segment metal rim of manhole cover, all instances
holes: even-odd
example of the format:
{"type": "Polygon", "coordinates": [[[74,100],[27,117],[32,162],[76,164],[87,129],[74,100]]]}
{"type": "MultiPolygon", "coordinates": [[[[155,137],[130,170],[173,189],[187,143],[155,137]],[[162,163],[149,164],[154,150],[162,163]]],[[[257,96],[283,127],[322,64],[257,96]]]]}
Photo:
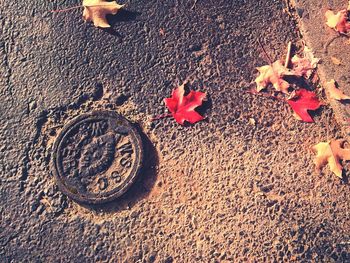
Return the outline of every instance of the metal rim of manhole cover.
{"type": "Polygon", "coordinates": [[[53,150],[53,172],[60,190],[74,200],[81,203],[96,204],[101,204],[114,200],[124,194],[135,181],[142,166],[143,150],[141,138],[138,132],[129,121],[117,113],[109,111],[97,111],[80,115],[65,125],[65,126],[56,139],[53,150]]]}

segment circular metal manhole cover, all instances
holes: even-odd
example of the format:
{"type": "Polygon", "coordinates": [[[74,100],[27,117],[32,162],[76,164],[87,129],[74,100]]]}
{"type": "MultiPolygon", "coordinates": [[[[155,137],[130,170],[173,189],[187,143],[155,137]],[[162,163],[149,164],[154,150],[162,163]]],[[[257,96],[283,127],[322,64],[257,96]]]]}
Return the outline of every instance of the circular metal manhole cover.
{"type": "Polygon", "coordinates": [[[142,144],[140,136],[136,130],[125,118],[113,112],[105,111],[98,111],[88,114],[84,114],[79,116],[67,124],[61,132],[56,140],[54,145],[53,162],[53,169],[59,188],[67,195],[78,202],[94,204],[101,204],[112,200],[122,195],[132,185],[136,178],[141,167],[143,153],[142,144]]]}

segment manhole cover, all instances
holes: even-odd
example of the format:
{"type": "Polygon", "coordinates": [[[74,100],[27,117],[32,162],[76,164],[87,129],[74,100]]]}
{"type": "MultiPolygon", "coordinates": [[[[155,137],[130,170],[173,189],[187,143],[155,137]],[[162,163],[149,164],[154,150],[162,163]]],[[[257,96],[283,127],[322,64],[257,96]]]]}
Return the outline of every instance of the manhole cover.
{"type": "Polygon", "coordinates": [[[54,145],[53,162],[53,169],[59,188],[67,195],[78,202],[96,204],[104,203],[112,200],[120,196],[125,193],[135,180],[141,167],[143,151],[142,144],[140,136],[136,130],[125,118],[113,112],[105,111],[97,111],[92,113],[80,115],[66,125],[59,135],[54,145]]]}

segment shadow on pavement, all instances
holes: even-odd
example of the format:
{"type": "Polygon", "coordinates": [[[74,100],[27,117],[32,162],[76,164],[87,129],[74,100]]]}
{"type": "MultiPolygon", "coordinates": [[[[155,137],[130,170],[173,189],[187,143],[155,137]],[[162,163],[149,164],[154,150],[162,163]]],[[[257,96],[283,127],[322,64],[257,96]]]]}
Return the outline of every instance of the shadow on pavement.
{"type": "Polygon", "coordinates": [[[122,9],[115,15],[107,15],[107,18],[111,26],[110,28],[102,29],[106,32],[112,35],[116,36],[121,39],[123,39],[123,36],[113,28],[115,24],[116,24],[119,22],[123,22],[132,21],[136,20],[137,16],[141,15],[141,13],[140,12],[130,11],[122,9]]]}

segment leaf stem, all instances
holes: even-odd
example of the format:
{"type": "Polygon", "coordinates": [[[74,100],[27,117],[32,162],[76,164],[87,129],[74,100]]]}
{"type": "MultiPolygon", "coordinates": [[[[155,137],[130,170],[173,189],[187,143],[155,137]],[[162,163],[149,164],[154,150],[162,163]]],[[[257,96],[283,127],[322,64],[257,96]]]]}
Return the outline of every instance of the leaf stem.
{"type": "Polygon", "coordinates": [[[78,5],[80,6],[75,6],[64,9],[58,10],[51,10],[52,13],[56,13],[65,12],[77,9],[84,7],[83,5],[78,5]]]}
{"type": "Polygon", "coordinates": [[[270,63],[270,64],[274,64],[273,63],[269,55],[266,51],[264,47],[260,41],[259,38],[257,40],[264,53],[266,57],[270,63]]]}
{"type": "Polygon", "coordinates": [[[286,59],[285,60],[285,65],[283,65],[287,68],[288,68],[290,61],[291,57],[291,53],[292,43],[293,42],[289,41],[287,49],[286,59]]]}
{"type": "Polygon", "coordinates": [[[70,7],[65,9],[57,10],[53,10],[50,12],[55,13],[65,12],[77,9],[85,7],[97,7],[110,6],[110,4],[98,4],[96,5],[81,5],[70,7]]]}

